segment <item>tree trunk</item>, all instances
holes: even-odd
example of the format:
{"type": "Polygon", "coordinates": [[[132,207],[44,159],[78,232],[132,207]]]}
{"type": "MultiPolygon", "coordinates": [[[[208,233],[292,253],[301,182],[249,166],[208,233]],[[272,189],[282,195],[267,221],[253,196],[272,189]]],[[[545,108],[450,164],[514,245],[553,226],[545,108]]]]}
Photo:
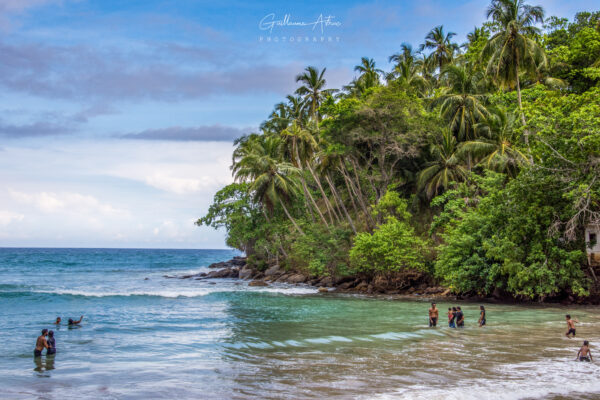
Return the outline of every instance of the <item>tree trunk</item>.
{"type": "MultiPolygon", "coordinates": [[[[521,120],[524,127],[525,127],[526,123],[524,112],[522,106],[522,101],[520,84],[519,71],[519,58],[517,53],[517,60],[515,74],[516,72],[516,84],[518,104],[519,109],[521,116],[521,120]]],[[[529,160],[532,165],[533,163],[533,159],[531,154],[531,150],[529,142],[529,133],[528,129],[524,128],[524,141],[526,145],[528,150],[529,160]]]]}
{"type": "Polygon", "coordinates": [[[354,233],[356,234],[357,232],[352,219],[349,214],[343,202],[338,194],[336,189],[332,182],[330,177],[329,174],[325,174],[325,178],[328,183],[333,194],[335,199],[345,215],[354,233]]]}
{"type": "Polygon", "coordinates": [[[285,213],[288,218],[292,223],[296,229],[300,234],[305,235],[305,234],[302,230],[298,225],[294,219],[290,214],[284,203],[280,198],[279,201],[285,213]]]}
{"type": "Polygon", "coordinates": [[[339,222],[339,218],[335,212],[331,204],[324,191],[319,179],[316,175],[309,162],[307,162],[307,168],[308,168],[320,191],[325,203],[330,219],[332,224],[334,224],[334,219],[333,215],[335,215],[339,222]]]}
{"type": "MultiPolygon", "coordinates": [[[[321,219],[327,228],[329,229],[329,226],[324,216],[315,201],[312,195],[308,189],[306,183],[303,176],[301,176],[301,181],[306,196],[309,198],[321,219]]],[[[301,175],[304,171],[303,166],[301,160],[299,156],[298,148],[296,144],[295,137],[293,146],[298,166],[301,171],[301,175]]]]}

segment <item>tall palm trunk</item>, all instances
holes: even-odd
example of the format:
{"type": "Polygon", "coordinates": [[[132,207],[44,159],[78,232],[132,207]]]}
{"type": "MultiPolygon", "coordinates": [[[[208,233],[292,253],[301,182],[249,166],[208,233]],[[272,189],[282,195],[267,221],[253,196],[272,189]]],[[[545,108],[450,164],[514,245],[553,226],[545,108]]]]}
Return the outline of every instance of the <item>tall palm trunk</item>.
{"type": "Polygon", "coordinates": [[[287,208],[284,203],[280,198],[279,201],[285,213],[288,218],[292,223],[296,229],[300,234],[305,235],[305,234],[299,226],[294,219],[290,214],[287,208]]]}
{"type": "MultiPolygon", "coordinates": [[[[370,231],[374,227],[375,223],[365,202],[362,192],[360,188],[360,184],[356,185],[351,178],[349,173],[346,169],[346,167],[342,165],[340,169],[350,184],[352,191],[365,215],[367,226],[370,231]]],[[[358,176],[355,169],[355,176],[358,181],[358,176]]]]}
{"type": "Polygon", "coordinates": [[[306,164],[315,182],[316,183],[323,198],[332,224],[334,224],[334,219],[333,215],[335,215],[339,222],[339,217],[335,212],[331,204],[324,191],[319,179],[310,165],[310,162],[307,162],[306,164]]]}
{"type": "Polygon", "coordinates": [[[329,173],[325,173],[325,178],[330,187],[335,199],[345,215],[354,233],[356,234],[357,232],[352,219],[349,214],[335,187],[333,184],[330,176],[329,173]]]}
{"type": "Polygon", "coordinates": [[[299,155],[298,149],[295,138],[294,139],[293,146],[297,162],[298,165],[301,171],[300,178],[303,189],[305,194],[310,200],[325,226],[329,229],[329,226],[325,218],[309,190],[306,184],[306,182],[303,176],[304,169],[299,155]]]}
{"type": "MultiPolygon", "coordinates": [[[[521,120],[524,127],[526,126],[526,121],[522,105],[522,100],[520,84],[519,71],[519,58],[517,52],[516,69],[515,71],[516,75],[516,84],[518,105],[521,116],[521,120]]],[[[529,132],[527,128],[525,128],[523,133],[524,141],[527,147],[528,151],[529,160],[533,165],[533,159],[531,154],[531,150],[529,140],[529,132]]]]}

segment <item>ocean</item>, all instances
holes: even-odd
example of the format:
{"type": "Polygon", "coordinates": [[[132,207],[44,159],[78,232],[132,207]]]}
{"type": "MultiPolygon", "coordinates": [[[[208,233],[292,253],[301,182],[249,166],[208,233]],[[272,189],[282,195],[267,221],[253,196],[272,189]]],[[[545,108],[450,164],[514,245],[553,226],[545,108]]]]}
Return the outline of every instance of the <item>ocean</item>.
{"type": "Polygon", "coordinates": [[[590,340],[593,356],[599,339],[600,317],[597,307],[486,304],[488,327],[476,327],[479,304],[461,303],[467,319],[465,329],[450,329],[445,322],[445,312],[450,302],[440,302],[440,325],[434,329],[427,326],[428,299],[409,301],[385,297],[321,294],[311,287],[282,285],[247,287],[247,282],[228,279],[202,280],[170,279],[163,277],[208,271],[209,263],[226,260],[239,253],[225,250],[54,249],[23,249],[1,248],[0,253],[0,342],[5,350],[0,358],[0,398],[13,399],[459,399],[600,399],[599,364],[573,361],[583,339],[590,340]],[[55,330],[57,356],[33,360],[35,340],[43,328],[55,330]],[[566,312],[578,319],[576,340],[564,337],[566,312]],[[69,330],[66,320],[84,315],[82,324],[69,330]],[[58,315],[64,320],[61,326],[52,325],[58,315]]]}

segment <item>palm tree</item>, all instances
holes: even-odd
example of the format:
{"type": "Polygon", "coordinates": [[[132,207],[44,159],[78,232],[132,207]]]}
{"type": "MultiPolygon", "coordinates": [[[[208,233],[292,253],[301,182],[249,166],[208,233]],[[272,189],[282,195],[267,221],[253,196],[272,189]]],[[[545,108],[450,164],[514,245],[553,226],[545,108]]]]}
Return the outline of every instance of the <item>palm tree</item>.
{"type": "Polygon", "coordinates": [[[449,123],[450,128],[459,140],[473,139],[475,135],[474,126],[477,122],[484,120],[489,114],[484,104],[486,100],[486,96],[480,84],[482,80],[482,76],[478,73],[474,73],[465,66],[447,65],[442,71],[441,76],[445,77],[449,86],[445,89],[441,95],[432,102],[432,107],[440,106],[440,113],[449,123]]]}
{"type": "Polygon", "coordinates": [[[355,66],[354,71],[361,73],[358,79],[364,86],[366,88],[374,87],[380,85],[380,74],[384,73],[381,69],[377,69],[375,65],[375,61],[366,57],[361,57],[361,64],[355,66]]]}
{"type": "Polygon", "coordinates": [[[249,190],[254,194],[254,200],[260,203],[268,210],[272,210],[276,204],[280,205],[289,219],[300,234],[305,234],[290,213],[285,204],[296,196],[298,189],[295,179],[298,174],[298,169],[291,164],[280,160],[281,148],[281,138],[261,135],[253,135],[240,142],[234,154],[234,161],[231,168],[236,182],[250,182],[249,190]]]}
{"type": "Polygon", "coordinates": [[[406,88],[414,89],[423,93],[426,89],[428,85],[428,81],[421,75],[425,61],[424,57],[418,58],[410,44],[403,43],[401,46],[402,51],[401,53],[397,53],[389,57],[389,62],[395,62],[396,64],[393,70],[385,77],[389,81],[394,81],[406,88]]]}
{"type": "Polygon", "coordinates": [[[515,177],[520,167],[528,163],[528,159],[519,149],[514,146],[518,139],[518,134],[514,131],[516,116],[496,107],[485,120],[477,124],[475,128],[479,133],[479,139],[466,142],[461,145],[461,152],[467,153],[479,159],[481,165],[498,172],[504,172],[515,177]]]}
{"type": "Polygon", "coordinates": [[[458,50],[458,46],[456,43],[452,43],[451,40],[456,34],[453,32],[444,33],[443,25],[440,25],[433,28],[426,36],[425,41],[420,47],[420,51],[427,49],[433,49],[432,56],[440,71],[442,70],[443,66],[451,62],[454,52],[458,50]]]}
{"type": "Polygon", "coordinates": [[[424,169],[418,173],[417,181],[419,190],[424,190],[427,197],[430,199],[437,195],[441,188],[447,189],[451,182],[457,182],[464,181],[467,176],[467,171],[461,163],[461,159],[459,156],[459,150],[456,139],[449,130],[443,131],[441,143],[432,145],[430,150],[434,160],[427,163],[424,169]]]}
{"type": "MultiPolygon", "coordinates": [[[[496,82],[503,88],[511,88],[516,87],[517,93],[518,105],[523,126],[526,122],[522,107],[520,80],[520,75],[525,72],[532,72],[545,56],[542,48],[530,37],[539,33],[539,29],[533,25],[539,22],[543,22],[544,12],[542,7],[526,5],[523,0],[493,0],[487,11],[487,19],[491,18],[500,28],[488,41],[483,50],[483,57],[490,57],[487,67],[487,73],[493,76],[496,82]]],[[[525,142],[529,146],[527,130],[524,135],[525,142]]]]}
{"type": "Polygon", "coordinates": [[[304,72],[296,76],[296,82],[300,82],[303,84],[296,90],[296,94],[303,96],[303,100],[306,107],[308,107],[310,116],[320,122],[320,116],[318,113],[318,109],[324,99],[329,95],[336,91],[333,89],[324,89],[326,85],[326,80],[324,79],[325,67],[320,73],[316,67],[308,66],[304,72]]]}

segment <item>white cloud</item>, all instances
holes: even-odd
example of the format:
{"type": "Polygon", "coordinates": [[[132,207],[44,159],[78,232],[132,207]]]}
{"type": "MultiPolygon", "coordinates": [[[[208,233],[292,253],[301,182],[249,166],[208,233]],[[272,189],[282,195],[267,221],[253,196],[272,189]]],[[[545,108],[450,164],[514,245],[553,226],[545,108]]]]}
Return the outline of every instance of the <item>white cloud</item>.
{"type": "Polygon", "coordinates": [[[92,196],[68,192],[58,193],[48,192],[26,193],[10,189],[8,190],[13,199],[22,204],[31,205],[42,211],[49,213],[61,212],[66,213],[82,213],[94,215],[112,216],[127,215],[127,211],[118,209],[107,203],[104,203],[92,196]]]}
{"type": "Polygon", "coordinates": [[[10,224],[11,222],[16,221],[21,221],[24,219],[24,215],[22,214],[12,212],[8,211],[0,210],[0,226],[6,226],[10,224]]]}

